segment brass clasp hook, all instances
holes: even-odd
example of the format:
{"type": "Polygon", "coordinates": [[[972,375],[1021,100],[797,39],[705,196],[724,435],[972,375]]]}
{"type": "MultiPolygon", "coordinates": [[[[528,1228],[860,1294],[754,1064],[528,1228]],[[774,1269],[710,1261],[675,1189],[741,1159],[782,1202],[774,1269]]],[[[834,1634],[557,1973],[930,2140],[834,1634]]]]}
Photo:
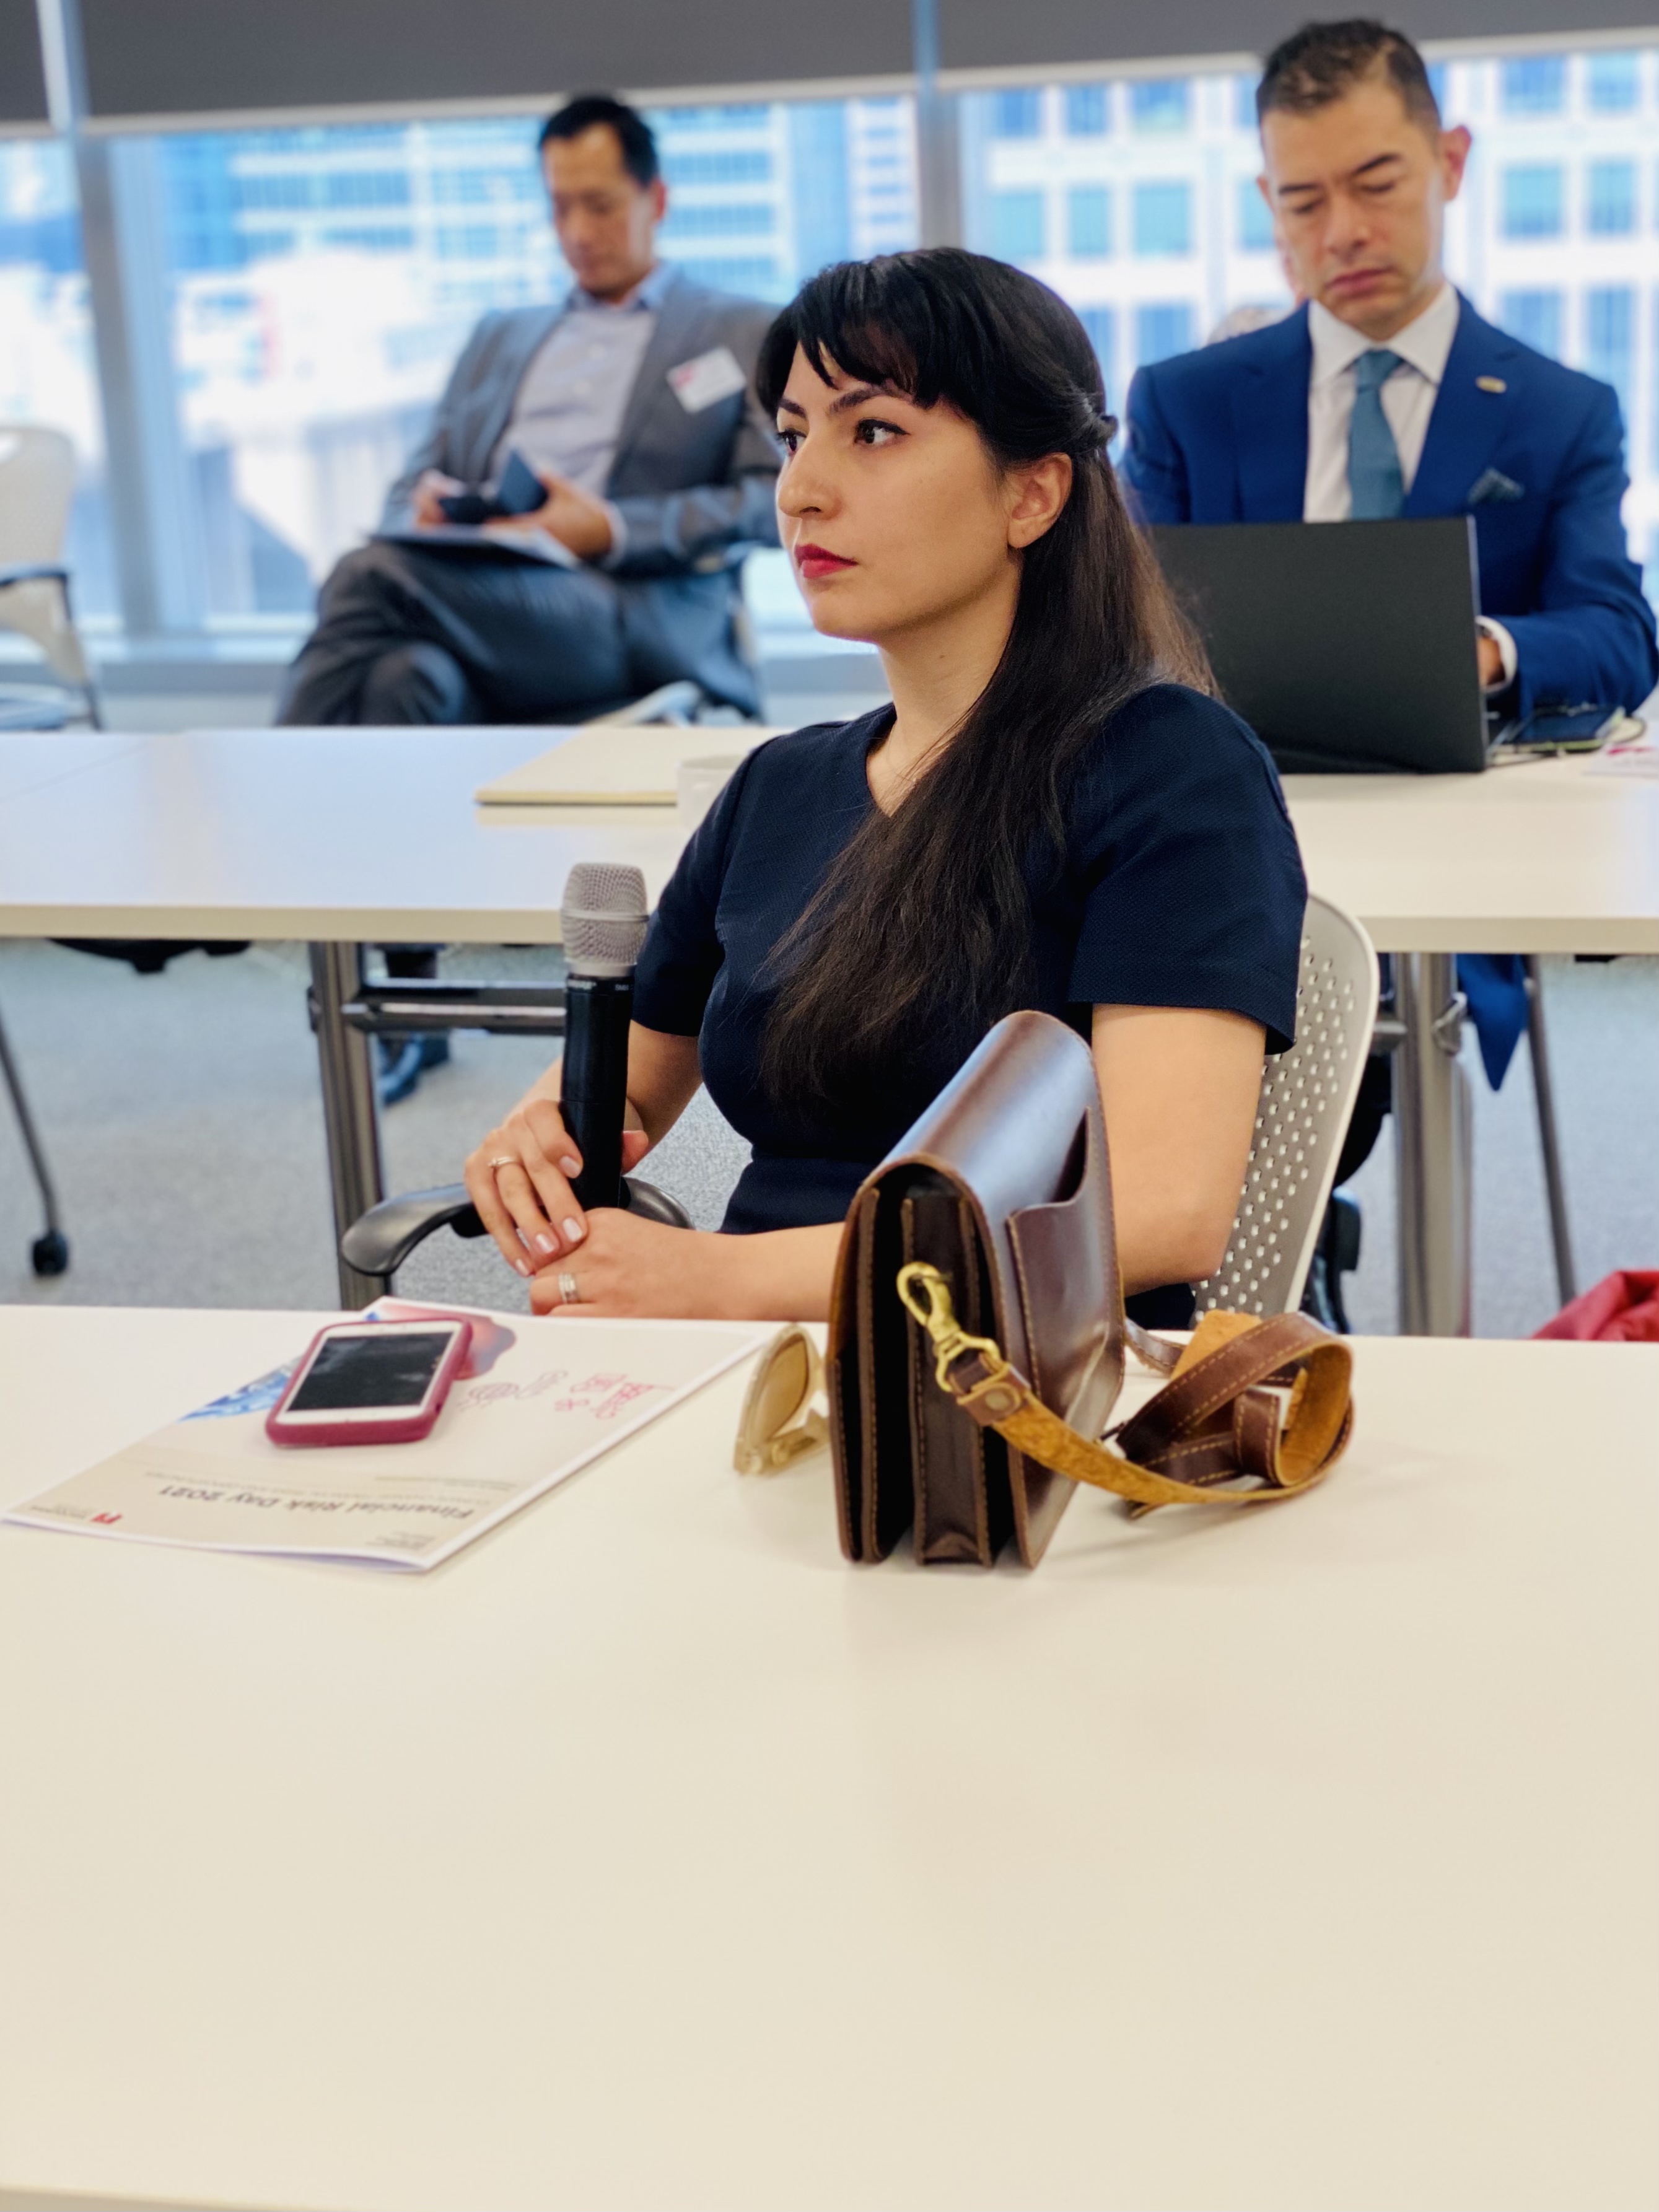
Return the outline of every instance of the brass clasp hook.
{"type": "Polygon", "coordinates": [[[939,1269],[926,1262],[909,1262],[901,1268],[896,1281],[899,1297],[914,1319],[926,1328],[936,1352],[936,1379],[942,1390],[951,1391],[949,1369],[965,1352],[979,1352],[988,1370],[984,1381],[990,1381],[1008,1371],[1008,1364],[994,1339],[966,1334],[957,1320],[950,1284],[939,1269]]]}

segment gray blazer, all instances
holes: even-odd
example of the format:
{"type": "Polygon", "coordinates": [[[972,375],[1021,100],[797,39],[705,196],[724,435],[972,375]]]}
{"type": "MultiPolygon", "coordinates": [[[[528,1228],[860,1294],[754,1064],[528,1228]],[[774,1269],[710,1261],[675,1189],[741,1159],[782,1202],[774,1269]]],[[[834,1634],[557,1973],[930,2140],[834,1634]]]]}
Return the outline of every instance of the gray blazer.
{"type": "MultiPolygon", "coordinates": [[[[739,599],[734,568],[745,549],[777,544],[774,495],[781,452],[751,389],[759,347],[774,312],[764,304],[714,291],[676,272],[664,292],[651,341],[627,405],[606,491],[627,523],[627,552],[611,574],[623,586],[630,644],[641,663],[640,681],[691,674],[720,696],[750,705],[754,685],[732,629],[739,599]],[[670,369],[724,344],[749,374],[750,388],[693,414],[684,410],[666,380],[670,369]],[[745,673],[734,678],[732,654],[745,673]]],[[[388,494],[382,528],[406,526],[415,482],[424,471],[437,468],[468,483],[484,480],[528,367],[557,319],[557,309],[539,307],[487,314],[475,328],[438,404],[430,430],[388,494]]]]}

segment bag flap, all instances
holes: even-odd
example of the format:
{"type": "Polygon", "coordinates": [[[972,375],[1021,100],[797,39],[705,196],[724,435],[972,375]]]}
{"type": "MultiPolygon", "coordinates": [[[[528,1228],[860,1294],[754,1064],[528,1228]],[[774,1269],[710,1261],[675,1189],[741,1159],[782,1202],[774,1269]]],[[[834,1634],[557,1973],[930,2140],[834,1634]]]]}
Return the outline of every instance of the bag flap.
{"type": "MultiPolygon", "coordinates": [[[[985,1261],[989,1295],[981,1319],[1016,1365],[1069,1402],[1054,1409],[1103,1428],[1122,1377],[1122,1313],[1112,1228],[1106,1142],[1092,1054],[1080,1037],[1054,1017],[1025,1010],[998,1022],[956,1076],[863,1185],[849,1215],[839,1255],[831,1325],[831,1366],[842,1381],[831,1401],[841,1405],[856,1366],[860,1419],[846,1411],[835,1426],[838,1485],[846,1496],[860,1491],[867,1541],[849,1558],[884,1557],[897,1536],[893,1403],[903,1407],[908,1431],[910,1321],[896,1294],[902,1242],[899,1200],[921,1169],[943,1178],[962,1198],[985,1261]],[[855,1429],[864,1451],[856,1466],[852,1458],[855,1429]],[[1030,1214],[1020,1233],[1024,1267],[1013,1223],[1030,1214]]],[[[1022,1560],[1036,1565],[1073,1492],[1071,1483],[1011,1451],[1008,1467],[1014,1532],[1022,1560]]],[[[858,1532],[843,1509],[843,1545],[858,1532]]],[[[908,1524],[914,1503],[907,1497],[897,1533],[908,1524]]]]}

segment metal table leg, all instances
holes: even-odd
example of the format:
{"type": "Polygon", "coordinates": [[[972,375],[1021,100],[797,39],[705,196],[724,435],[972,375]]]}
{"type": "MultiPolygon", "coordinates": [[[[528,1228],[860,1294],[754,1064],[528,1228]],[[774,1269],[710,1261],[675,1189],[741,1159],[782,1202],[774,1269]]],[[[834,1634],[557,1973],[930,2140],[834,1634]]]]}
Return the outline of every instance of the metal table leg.
{"type": "MultiPolygon", "coordinates": [[[[343,1009],[358,997],[363,987],[362,948],[356,944],[313,943],[311,946],[313,1017],[317,1038],[337,1245],[349,1225],[384,1196],[370,1037],[345,1023],[343,1009]]],[[[384,1287],[377,1279],[359,1273],[341,1259],[337,1262],[342,1305],[349,1310],[371,1303],[384,1287]]]]}
{"type": "Polygon", "coordinates": [[[1396,1004],[1402,1034],[1394,1057],[1400,1280],[1400,1331],[1406,1335],[1468,1336],[1472,1329],[1472,1101],[1467,1078],[1457,1060],[1465,1004],[1456,988],[1452,956],[1418,954],[1396,958],[1396,1004]]]}
{"type": "Polygon", "coordinates": [[[1535,956],[1528,956],[1525,962],[1528,1008],[1529,1046],[1559,1301],[1564,1307],[1577,1296],[1547,1035],[1543,1003],[1540,963],[1535,956]]]}

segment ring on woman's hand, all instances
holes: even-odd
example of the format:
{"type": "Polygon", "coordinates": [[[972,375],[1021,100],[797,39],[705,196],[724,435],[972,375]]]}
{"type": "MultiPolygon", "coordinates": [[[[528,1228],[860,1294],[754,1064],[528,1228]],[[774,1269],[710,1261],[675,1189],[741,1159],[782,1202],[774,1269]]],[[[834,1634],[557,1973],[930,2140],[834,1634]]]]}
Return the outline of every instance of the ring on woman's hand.
{"type": "Polygon", "coordinates": [[[575,1276],[570,1272],[561,1272],[556,1278],[562,1302],[567,1305],[583,1302],[580,1297],[575,1276]]]}
{"type": "Polygon", "coordinates": [[[486,1163],[487,1170],[492,1172],[509,1164],[519,1164],[518,1155],[501,1155],[492,1158],[486,1163]]]}

